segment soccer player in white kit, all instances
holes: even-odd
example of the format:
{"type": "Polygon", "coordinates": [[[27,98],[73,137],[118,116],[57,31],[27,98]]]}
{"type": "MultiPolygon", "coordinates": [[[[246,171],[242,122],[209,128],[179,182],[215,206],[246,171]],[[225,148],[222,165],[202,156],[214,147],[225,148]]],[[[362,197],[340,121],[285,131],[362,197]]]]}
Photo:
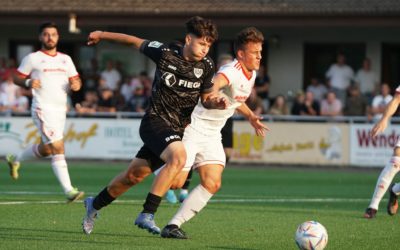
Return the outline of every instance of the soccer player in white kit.
{"type": "MultiPolygon", "coordinates": [[[[378,210],[379,204],[381,200],[388,188],[390,193],[389,199],[387,207],[387,211],[389,215],[396,215],[398,208],[398,203],[397,199],[400,194],[400,183],[394,183],[390,185],[395,175],[399,172],[400,168],[400,143],[399,139],[398,139],[394,148],[392,156],[381,172],[380,176],[378,178],[374,193],[371,200],[370,204],[366,210],[364,214],[364,218],[370,219],[375,218],[378,210]]],[[[400,86],[398,86],[392,99],[386,107],[382,117],[374,126],[371,131],[371,136],[376,137],[377,135],[385,130],[389,122],[389,120],[395,113],[399,106],[400,102],[400,86]]]]}
{"type": "Polygon", "coordinates": [[[236,58],[233,62],[223,65],[214,78],[214,84],[219,87],[228,100],[230,104],[226,110],[206,109],[199,103],[195,108],[191,116],[191,124],[185,128],[183,141],[187,154],[187,159],[184,170],[178,177],[172,188],[179,188],[186,179],[186,175],[192,167],[197,170],[200,176],[201,183],[191,191],[189,195],[182,204],[179,210],[168,224],[161,232],[161,236],[165,238],[170,238],[187,239],[185,232],[180,228],[182,224],[190,219],[203,209],[212,196],[218,191],[221,185],[221,180],[226,158],[221,140],[221,130],[228,118],[232,116],[236,109],[244,115],[255,129],[257,136],[265,136],[265,130],[270,130],[260,122],[260,117],[255,115],[244,103],[250,94],[253,87],[256,74],[260,64],[263,40],[264,40],[262,33],[252,26],[239,32],[234,43],[236,58]]]}
{"type": "Polygon", "coordinates": [[[77,91],[81,88],[81,81],[72,60],[68,55],[57,52],[57,46],[59,38],[58,29],[55,23],[49,22],[42,24],[39,28],[39,39],[42,45],[41,50],[31,53],[23,58],[22,62],[18,69],[14,79],[15,84],[23,87],[32,89],[33,98],[31,110],[31,115],[41,137],[41,142],[28,147],[17,156],[9,155],[6,157],[10,170],[11,177],[16,180],[18,177],[18,171],[21,161],[46,157],[51,155],[51,164],[54,172],[66,196],[68,202],[74,201],[83,197],[84,193],[71,185],[68,169],[64,153],[64,148],[63,135],[67,109],[67,94],[68,90],[77,91]]]}

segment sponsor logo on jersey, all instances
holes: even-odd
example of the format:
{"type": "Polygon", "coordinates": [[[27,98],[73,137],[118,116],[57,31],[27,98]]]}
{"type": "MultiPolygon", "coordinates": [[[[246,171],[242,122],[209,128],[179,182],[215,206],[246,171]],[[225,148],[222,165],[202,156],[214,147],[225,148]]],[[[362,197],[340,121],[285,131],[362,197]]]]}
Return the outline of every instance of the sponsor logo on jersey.
{"type": "Polygon", "coordinates": [[[200,78],[201,77],[203,73],[203,69],[198,68],[194,68],[194,75],[198,78],[200,78]]]}
{"type": "Polygon", "coordinates": [[[177,68],[176,67],[172,65],[168,65],[168,68],[174,70],[174,72],[177,68]]]}
{"type": "Polygon", "coordinates": [[[234,99],[239,102],[245,102],[247,100],[248,96],[235,96],[234,99]]]}
{"type": "Polygon", "coordinates": [[[165,72],[162,76],[162,78],[167,86],[171,87],[176,83],[176,79],[175,75],[169,72],[165,72]]]}
{"type": "Polygon", "coordinates": [[[152,41],[148,44],[148,47],[160,48],[159,47],[163,44],[157,41],[152,41]]]}
{"type": "Polygon", "coordinates": [[[178,135],[172,135],[165,138],[166,143],[167,142],[171,141],[169,140],[179,139],[180,141],[181,137],[178,135]]]}
{"type": "Polygon", "coordinates": [[[182,86],[188,88],[195,89],[200,88],[201,83],[199,82],[193,82],[180,79],[178,85],[178,86],[182,86]]]}

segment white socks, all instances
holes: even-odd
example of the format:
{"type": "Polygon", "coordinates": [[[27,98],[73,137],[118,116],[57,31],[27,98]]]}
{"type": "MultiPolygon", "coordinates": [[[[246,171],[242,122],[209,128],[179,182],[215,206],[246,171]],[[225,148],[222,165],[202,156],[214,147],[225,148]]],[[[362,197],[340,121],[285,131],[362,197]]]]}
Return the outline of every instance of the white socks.
{"type": "Polygon", "coordinates": [[[66,194],[69,192],[73,189],[70,179],[67,165],[64,154],[58,154],[52,156],[52,160],[51,162],[52,168],[58,180],[61,185],[64,192],[66,194]]]}
{"type": "Polygon", "coordinates": [[[400,195],[400,183],[396,183],[393,187],[392,190],[396,195],[400,195]]]}
{"type": "Polygon", "coordinates": [[[35,144],[31,146],[26,148],[21,152],[20,153],[17,157],[16,162],[41,158],[43,157],[39,152],[38,147],[40,146],[37,144],[35,144]]]}
{"type": "Polygon", "coordinates": [[[387,190],[393,179],[400,169],[399,170],[400,164],[400,157],[394,156],[393,156],[382,171],[377,181],[377,182],[373,196],[370,204],[369,207],[378,210],[379,204],[382,198],[387,190]]]}
{"type": "Polygon", "coordinates": [[[173,224],[178,226],[179,227],[185,222],[189,220],[193,217],[204,208],[213,195],[213,194],[210,193],[200,184],[192,190],[189,195],[184,201],[178,211],[172,219],[168,224],[169,225],[173,224]]]}

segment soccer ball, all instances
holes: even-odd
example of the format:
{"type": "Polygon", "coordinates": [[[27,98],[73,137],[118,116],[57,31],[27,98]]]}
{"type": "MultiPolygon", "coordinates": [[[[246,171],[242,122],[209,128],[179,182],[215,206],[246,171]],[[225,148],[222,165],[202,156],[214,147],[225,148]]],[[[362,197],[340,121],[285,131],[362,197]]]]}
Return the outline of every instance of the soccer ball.
{"type": "Polygon", "coordinates": [[[302,250],[321,250],[325,248],[328,242],[328,235],[325,227],[321,224],[315,221],[306,221],[298,226],[295,235],[295,240],[298,247],[302,250]]]}

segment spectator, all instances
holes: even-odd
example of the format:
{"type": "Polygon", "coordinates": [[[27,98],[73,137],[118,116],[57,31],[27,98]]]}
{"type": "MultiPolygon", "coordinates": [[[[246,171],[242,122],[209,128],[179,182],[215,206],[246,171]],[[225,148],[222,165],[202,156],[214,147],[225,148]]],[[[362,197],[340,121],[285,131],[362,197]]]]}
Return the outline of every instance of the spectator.
{"type": "Polygon", "coordinates": [[[7,95],[5,93],[0,91],[0,112],[4,112],[9,110],[10,108],[10,104],[9,106],[7,95]]]}
{"type": "Polygon", "coordinates": [[[83,101],[82,102],[75,105],[75,108],[76,112],[81,113],[95,113],[97,110],[98,96],[95,90],[89,90],[85,92],[85,96],[83,101]]]}
{"type": "Polygon", "coordinates": [[[146,97],[150,97],[151,96],[152,86],[152,81],[150,77],[148,75],[146,71],[141,71],[139,75],[139,79],[144,89],[144,94],[146,97]]]}
{"type": "Polygon", "coordinates": [[[385,109],[388,104],[392,99],[393,98],[391,94],[390,93],[391,90],[389,84],[385,83],[382,83],[380,87],[380,95],[375,96],[372,101],[372,105],[371,110],[374,120],[379,120],[382,116],[385,109]]]}
{"type": "Polygon", "coordinates": [[[342,102],[340,103],[345,103],[347,92],[347,88],[350,86],[351,82],[354,78],[354,72],[351,67],[346,64],[346,57],[342,54],[338,54],[336,63],[330,66],[329,70],[326,73],[326,77],[329,81],[330,87],[333,92],[335,92],[336,97],[342,102]]]}
{"type": "Polygon", "coordinates": [[[108,62],[107,60],[107,65],[105,70],[101,72],[101,78],[104,79],[104,83],[107,88],[113,91],[116,91],[118,88],[119,90],[119,85],[121,80],[121,76],[119,72],[114,67],[114,65],[112,61],[110,59],[108,62]]]}
{"type": "Polygon", "coordinates": [[[147,98],[144,94],[144,87],[141,85],[137,85],[133,91],[132,97],[130,99],[127,104],[129,112],[144,112],[147,107],[147,98]]]}
{"type": "Polygon", "coordinates": [[[300,115],[311,116],[318,116],[320,113],[320,107],[319,102],[314,99],[314,95],[313,92],[309,91],[307,91],[305,95],[305,98],[303,106],[300,109],[300,115]]]}
{"type": "Polygon", "coordinates": [[[255,88],[253,88],[251,93],[245,103],[246,103],[249,108],[255,113],[253,114],[260,115],[264,113],[263,105],[263,102],[261,98],[257,95],[255,88]]]}
{"type": "Polygon", "coordinates": [[[131,82],[133,78],[129,76],[125,77],[120,89],[120,93],[124,98],[124,99],[127,103],[130,99],[132,95],[134,88],[131,83],[133,82],[131,82]]]}
{"type": "Polygon", "coordinates": [[[23,95],[23,93],[22,88],[18,88],[16,94],[16,98],[12,104],[11,105],[11,110],[14,112],[28,112],[29,110],[29,101],[27,97],[23,95]]]}
{"type": "Polygon", "coordinates": [[[319,102],[320,103],[324,98],[324,97],[328,91],[327,87],[319,81],[319,79],[315,77],[314,76],[311,80],[310,85],[308,86],[306,91],[308,92],[312,92],[315,100],[319,102]]]}
{"type": "Polygon", "coordinates": [[[255,87],[258,97],[260,97],[263,103],[263,110],[265,110],[265,111],[269,109],[270,102],[269,98],[270,78],[266,72],[266,68],[262,65],[260,65],[260,67],[257,73],[258,74],[255,80],[255,87]]]}
{"type": "Polygon", "coordinates": [[[324,116],[333,116],[331,117],[342,115],[342,105],[341,101],[337,98],[335,92],[331,91],[329,91],[326,96],[326,97],[321,103],[321,115],[324,116]]]}
{"type": "Polygon", "coordinates": [[[10,104],[14,103],[17,97],[17,92],[20,87],[14,84],[13,77],[11,71],[8,71],[4,74],[5,80],[1,85],[0,87],[0,91],[6,94],[7,96],[7,102],[10,104]]]}
{"type": "Polygon", "coordinates": [[[268,112],[268,114],[275,115],[289,115],[289,109],[287,105],[285,97],[283,95],[280,95],[276,96],[271,107],[270,108],[268,112]]]}
{"type": "Polygon", "coordinates": [[[357,83],[362,94],[368,98],[368,103],[371,103],[372,99],[375,94],[377,89],[378,79],[376,74],[371,69],[371,62],[369,58],[365,58],[363,62],[362,68],[358,70],[356,74],[355,79],[356,85],[357,83]]]}
{"type": "Polygon", "coordinates": [[[294,115],[300,115],[301,113],[302,108],[303,110],[305,99],[305,95],[303,91],[301,90],[300,90],[296,93],[296,97],[291,109],[291,114],[294,115]]]}
{"type": "Polygon", "coordinates": [[[367,115],[367,100],[365,96],[361,95],[360,89],[359,89],[358,85],[354,85],[349,88],[349,95],[347,99],[346,98],[346,103],[344,109],[344,115],[349,116],[363,116],[367,115]]]}
{"type": "Polygon", "coordinates": [[[114,96],[114,92],[110,89],[106,87],[102,87],[99,91],[100,91],[99,97],[97,105],[97,111],[100,112],[116,112],[116,101],[114,96]]]}

